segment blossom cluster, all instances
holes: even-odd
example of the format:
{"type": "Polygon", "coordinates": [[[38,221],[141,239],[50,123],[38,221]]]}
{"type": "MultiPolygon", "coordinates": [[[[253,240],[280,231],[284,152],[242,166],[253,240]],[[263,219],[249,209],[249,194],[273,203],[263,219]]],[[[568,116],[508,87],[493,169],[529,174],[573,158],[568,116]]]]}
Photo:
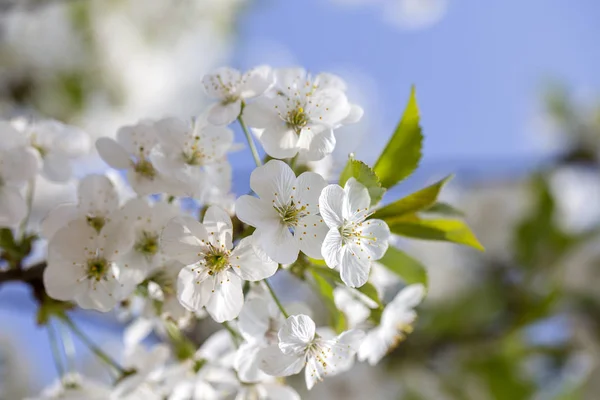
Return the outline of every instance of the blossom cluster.
{"type": "MultiPolygon", "coordinates": [[[[364,110],[348,101],[344,80],[327,72],[314,76],[299,68],[273,69],[264,65],[243,73],[230,68],[221,68],[203,79],[206,94],[216,101],[196,118],[147,120],[119,129],[114,138],[102,137],[94,145],[103,161],[124,176],[135,195],[129,197],[109,175],[89,174],[78,181],[77,202],[57,205],[42,222],[38,234],[48,242],[43,282],[46,295],[55,300],[102,312],[114,310],[132,320],[125,336],[126,349],[120,378],[112,388],[70,372],[39,398],[55,398],[70,392],[76,398],[156,399],[215,399],[235,395],[242,399],[294,399],[300,396],[280,378],[303,372],[308,390],[324,378],[350,369],[357,359],[375,365],[411,331],[416,315],[414,309],[425,296],[425,286],[418,283],[392,288],[373,277],[385,267],[377,262],[387,254],[392,235],[387,223],[376,215],[378,199],[361,174],[352,174],[341,184],[329,184],[321,175],[310,170],[307,163],[322,160],[335,149],[337,128],[360,121],[364,110]],[[282,270],[329,299],[344,324],[315,326],[324,317],[304,303],[283,304],[268,280],[282,270]],[[232,167],[227,156],[238,149],[231,125],[238,121],[257,165],[250,175],[251,193],[236,197],[232,190],[232,167]],[[207,317],[224,326],[193,352],[183,330],[207,317]],[[152,332],[165,342],[147,350],[142,341],[152,332]],[[263,162],[255,145],[255,138],[266,154],[263,162]]],[[[91,147],[86,133],[54,121],[27,122],[15,120],[0,124],[0,225],[11,229],[24,222],[28,212],[27,195],[23,196],[23,186],[31,186],[39,172],[58,182],[73,179],[70,161],[87,153],[91,147]]],[[[63,310],[54,312],[59,320],[66,318],[63,310]]]]}

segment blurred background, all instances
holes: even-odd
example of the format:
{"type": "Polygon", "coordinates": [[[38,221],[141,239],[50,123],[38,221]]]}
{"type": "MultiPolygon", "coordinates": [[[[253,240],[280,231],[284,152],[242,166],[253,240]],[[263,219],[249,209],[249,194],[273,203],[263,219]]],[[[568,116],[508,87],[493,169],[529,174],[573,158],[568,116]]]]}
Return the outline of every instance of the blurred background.
{"type": "MultiPolygon", "coordinates": [[[[600,54],[598,47],[600,4],[594,0],[506,0],[495,2],[465,0],[0,0],[0,117],[23,115],[51,117],[85,128],[93,136],[114,136],[118,127],[145,118],[198,115],[208,101],[202,92],[201,77],[221,64],[246,69],[262,63],[280,67],[300,64],[313,72],[336,72],[348,82],[350,100],[363,106],[366,114],[360,124],[337,131],[338,147],[330,163],[340,168],[350,151],[365,162],[373,162],[385,144],[402,112],[411,84],[416,84],[425,136],[424,158],[419,171],[396,190],[400,196],[454,171],[458,177],[445,190],[445,199],[461,208],[487,251],[483,254],[449,244],[399,243],[428,267],[430,288],[414,333],[376,368],[360,365],[302,395],[306,399],[600,399],[600,83],[600,54]]],[[[45,330],[35,326],[36,305],[25,285],[12,284],[0,286],[0,399],[13,400],[37,392],[56,378],[45,330]]],[[[82,313],[77,319],[99,344],[118,350],[124,326],[115,318],[82,313]]],[[[38,219],[58,203],[73,197],[73,188],[42,182],[36,193],[35,210],[38,219]]],[[[239,193],[246,191],[253,159],[246,153],[236,153],[231,161],[240,174],[236,186],[239,193]]],[[[105,168],[96,156],[80,167],[80,174],[105,168]]],[[[81,365],[93,373],[99,366],[84,360],[81,365]]]]}

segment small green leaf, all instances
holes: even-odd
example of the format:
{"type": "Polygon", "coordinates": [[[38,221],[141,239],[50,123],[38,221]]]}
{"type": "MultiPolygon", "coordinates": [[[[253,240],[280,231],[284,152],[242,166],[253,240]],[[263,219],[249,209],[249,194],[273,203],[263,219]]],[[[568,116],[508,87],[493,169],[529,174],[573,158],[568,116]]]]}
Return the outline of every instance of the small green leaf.
{"type": "Polygon", "coordinates": [[[407,284],[421,283],[427,287],[428,285],[428,279],[425,267],[417,260],[411,257],[399,249],[390,246],[382,259],[377,261],[382,264],[388,269],[398,275],[407,284]]]}
{"type": "Polygon", "coordinates": [[[461,220],[453,219],[421,219],[415,215],[403,216],[405,217],[384,219],[387,223],[392,233],[419,239],[442,241],[452,242],[472,247],[481,251],[485,251],[483,247],[465,222],[461,220]]]}
{"type": "Polygon", "coordinates": [[[347,327],[346,319],[343,313],[337,309],[334,301],[333,292],[334,286],[327,280],[314,270],[310,270],[315,282],[315,287],[318,291],[320,296],[323,300],[329,311],[330,317],[330,325],[339,333],[343,332],[347,327]]]}
{"type": "Polygon", "coordinates": [[[382,198],[386,190],[386,189],[382,187],[380,182],[376,174],[368,165],[361,161],[350,158],[340,177],[339,185],[343,187],[346,184],[347,180],[353,177],[368,189],[371,200],[371,205],[377,204],[382,198]]]}
{"type": "Polygon", "coordinates": [[[410,98],[403,115],[392,136],[376,163],[373,169],[376,174],[379,178],[384,188],[390,188],[410,175],[417,167],[421,158],[422,139],[423,139],[420,123],[419,109],[417,104],[415,87],[413,86],[411,90],[410,98]]]}
{"type": "Polygon", "coordinates": [[[437,202],[430,207],[420,212],[428,214],[434,214],[446,216],[451,217],[457,217],[461,218],[465,216],[464,212],[447,203],[441,202],[437,202]]]}
{"type": "Polygon", "coordinates": [[[398,217],[407,214],[412,214],[419,211],[428,209],[434,205],[442,188],[452,178],[452,174],[434,184],[422,189],[407,196],[376,211],[372,218],[382,219],[392,217],[398,217]]]}

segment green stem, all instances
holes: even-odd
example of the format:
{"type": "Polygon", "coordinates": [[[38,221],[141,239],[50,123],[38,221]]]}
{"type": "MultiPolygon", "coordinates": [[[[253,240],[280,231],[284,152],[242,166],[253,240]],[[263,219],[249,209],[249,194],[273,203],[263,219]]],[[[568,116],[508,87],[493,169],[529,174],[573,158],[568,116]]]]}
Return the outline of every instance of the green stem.
{"type": "Polygon", "coordinates": [[[261,166],[262,164],[261,160],[259,155],[252,137],[245,123],[241,114],[238,117],[238,119],[239,123],[246,137],[255,162],[257,167],[261,166]]]}
{"type": "Polygon", "coordinates": [[[64,353],[67,361],[67,367],[69,372],[76,371],[75,358],[75,352],[76,354],[74,343],[71,334],[64,325],[60,324],[59,329],[61,335],[64,353]]]}
{"type": "Polygon", "coordinates": [[[264,279],[265,284],[267,287],[272,297],[280,310],[286,319],[290,316],[289,315],[286,311],[276,295],[272,287],[268,281],[267,279],[264,279]]]}
{"type": "Polygon", "coordinates": [[[79,337],[94,354],[108,365],[112,367],[122,375],[125,375],[127,372],[114,360],[93,343],[89,337],[75,325],[73,321],[65,314],[60,316],[65,323],[72,331],[75,335],[79,337]]]}
{"type": "Polygon", "coordinates": [[[65,373],[64,368],[62,364],[61,355],[59,349],[57,337],[54,327],[50,322],[46,326],[54,362],[57,373],[59,375],[59,379],[63,377],[65,373]]]}
{"type": "Polygon", "coordinates": [[[19,229],[20,233],[20,238],[21,242],[25,238],[27,225],[32,211],[32,207],[36,181],[35,177],[29,181],[27,189],[26,197],[27,213],[25,217],[21,222],[19,229]]]}
{"type": "Polygon", "coordinates": [[[224,327],[230,334],[232,338],[232,340],[236,348],[239,347],[239,340],[240,336],[239,335],[231,326],[227,321],[226,321],[221,324],[224,326],[224,327]]]}

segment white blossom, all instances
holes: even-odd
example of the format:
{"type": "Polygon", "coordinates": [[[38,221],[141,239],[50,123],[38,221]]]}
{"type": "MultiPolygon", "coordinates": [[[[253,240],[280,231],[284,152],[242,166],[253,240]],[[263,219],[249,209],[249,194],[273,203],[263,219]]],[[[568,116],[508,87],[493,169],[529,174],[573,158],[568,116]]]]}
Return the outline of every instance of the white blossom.
{"type": "Polygon", "coordinates": [[[227,125],[237,119],[242,109],[242,102],[261,95],[271,87],[274,81],[274,78],[270,67],[266,66],[261,66],[250,70],[242,75],[238,70],[227,67],[220,68],[212,73],[206,75],[203,79],[203,83],[206,93],[211,97],[220,101],[209,108],[207,118],[210,123],[216,125],[227,125]]]}
{"type": "Polygon", "coordinates": [[[190,217],[179,217],[169,222],[163,232],[162,240],[165,253],[174,259],[186,265],[179,274],[177,288],[179,301],[189,310],[198,312],[204,307],[215,321],[220,322],[227,321],[237,317],[243,305],[242,280],[257,281],[271,276],[277,271],[277,265],[253,246],[251,238],[244,238],[234,248],[232,242],[232,224],[229,215],[218,206],[211,206],[207,210],[202,224],[190,217]]]}
{"type": "Polygon", "coordinates": [[[105,400],[110,398],[111,394],[111,388],[104,384],[89,379],[77,373],[70,373],[65,375],[48,387],[43,390],[39,395],[27,398],[24,400],[85,400],[105,400]]]}
{"type": "Polygon", "coordinates": [[[260,140],[267,154],[275,158],[290,158],[299,153],[308,160],[315,161],[323,158],[334,150],[336,142],[333,130],[344,124],[356,122],[362,117],[362,109],[349,103],[344,92],[346,86],[341,79],[331,74],[320,74],[313,78],[307,75],[305,70],[298,68],[276,70],[276,83],[273,96],[264,96],[249,104],[244,111],[244,117],[249,126],[260,130],[260,140]]]}
{"type": "Polygon", "coordinates": [[[43,175],[49,180],[57,182],[66,182],[72,177],[73,173],[72,162],[81,157],[89,153],[91,146],[91,140],[87,133],[76,127],[64,124],[55,120],[49,120],[27,121],[23,119],[17,119],[12,121],[13,126],[18,130],[27,138],[29,145],[38,152],[43,162],[42,171],[43,175]]]}
{"type": "Polygon", "coordinates": [[[412,325],[416,319],[417,315],[414,309],[422,300],[425,294],[425,289],[423,285],[419,284],[414,284],[403,288],[390,303],[386,305],[381,317],[380,325],[367,332],[358,352],[358,357],[360,361],[367,361],[372,365],[376,365],[387,353],[393,349],[405,338],[405,334],[412,332],[412,325]]]}
{"type": "Polygon", "coordinates": [[[262,356],[261,369],[266,373],[273,376],[287,376],[297,374],[306,366],[305,377],[307,387],[310,391],[316,382],[321,381],[327,375],[331,376],[348,369],[352,364],[357,350],[364,333],[358,330],[347,331],[331,339],[325,339],[316,334],[315,324],[311,318],[305,315],[295,315],[288,318],[278,333],[279,344],[262,350],[262,356]]]}
{"type": "Polygon", "coordinates": [[[48,245],[48,255],[47,266],[44,271],[44,286],[49,296],[55,299],[65,301],[75,301],[81,308],[90,309],[106,312],[113,308],[134,287],[123,276],[121,267],[117,263],[121,253],[128,250],[133,244],[133,236],[130,229],[126,229],[121,223],[108,223],[99,231],[84,220],[79,219],[58,230],[53,236],[48,245]]]}
{"type": "Polygon", "coordinates": [[[319,199],[319,206],[322,217],[329,229],[322,246],[323,257],[330,268],[339,268],[341,277],[344,283],[351,287],[359,287],[365,284],[368,279],[371,262],[380,259],[387,251],[390,232],[388,226],[384,221],[376,219],[367,219],[369,215],[370,198],[367,188],[351,177],[343,189],[338,185],[329,185],[322,192],[319,199]]]}
{"type": "Polygon", "coordinates": [[[0,227],[11,227],[16,225],[24,219],[27,213],[27,202],[21,192],[21,187],[26,183],[34,179],[40,167],[40,158],[36,151],[27,145],[26,139],[7,122],[0,121],[0,227]]]}
{"type": "Polygon", "coordinates": [[[126,170],[127,178],[132,188],[140,195],[145,195],[161,193],[167,193],[173,195],[179,195],[183,194],[182,188],[173,179],[157,170],[150,158],[150,154],[158,142],[156,129],[151,121],[141,121],[135,125],[122,127],[117,131],[116,140],[106,137],[99,138],[96,142],[96,147],[101,158],[110,166],[118,170],[126,170]]]}
{"type": "Polygon", "coordinates": [[[151,153],[150,158],[154,166],[165,175],[179,183],[186,194],[204,202],[211,197],[219,194],[224,195],[230,192],[231,186],[231,167],[226,158],[226,153],[231,149],[233,142],[233,133],[229,128],[212,126],[202,119],[198,119],[193,122],[188,122],[174,118],[166,118],[156,122],[155,126],[158,140],[158,144],[151,153]]]}
{"type": "Polygon", "coordinates": [[[240,197],[236,203],[236,214],[241,221],[257,228],[252,236],[255,244],[262,249],[270,258],[279,263],[286,264],[293,263],[297,258],[300,250],[308,256],[317,259],[322,259],[321,252],[321,247],[328,228],[319,214],[318,199],[320,194],[326,183],[320,175],[312,172],[305,172],[297,177],[289,166],[280,160],[271,160],[263,166],[257,168],[252,172],[250,180],[250,187],[259,198],[247,195],[240,197]]]}
{"type": "Polygon", "coordinates": [[[72,221],[79,220],[83,220],[90,226],[97,230],[101,230],[108,221],[110,216],[119,209],[119,199],[118,194],[111,180],[103,175],[91,174],[82,179],[79,183],[78,188],[78,203],[66,203],[58,205],[55,209],[51,210],[42,222],[41,229],[43,236],[50,240],[58,230],[72,221]]]}

